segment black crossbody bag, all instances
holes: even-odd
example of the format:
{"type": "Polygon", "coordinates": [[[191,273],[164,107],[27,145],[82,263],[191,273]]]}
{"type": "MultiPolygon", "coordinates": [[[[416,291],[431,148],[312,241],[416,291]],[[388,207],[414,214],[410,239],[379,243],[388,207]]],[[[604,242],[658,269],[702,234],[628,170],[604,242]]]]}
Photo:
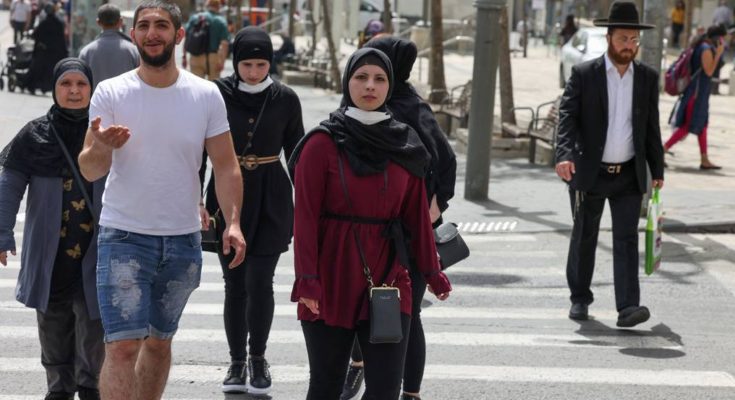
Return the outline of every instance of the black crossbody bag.
{"type": "Polygon", "coordinates": [[[434,231],[434,235],[437,251],[440,257],[440,265],[443,270],[469,257],[470,251],[460,234],[456,224],[447,222],[437,227],[434,231]]]}
{"type": "MultiPolygon", "coordinates": [[[[224,217],[220,207],[210,217],[209,230],[201,230],[201,246],[203,251],[216,253],[222,250],[222,235],[225,225],[224,217]]],[[[241,157],[244,157],[246,153],[252,145],[252,141],[261,120],[262,115],[270,97],[270,92],[269,90],[262,105],[252,131],[253,135],[249,139],[242,151],[241,157]]],[[[208,190],[205,190],[203,197],[207,195],[208,190]]]]}
{"type": "MultiPolygon", "coordinates": [[[[390,267],[395,256],[395,249],[391,248],[382,282],[378,282],[379,287],[374,284],[360,240],[359,234],[355,228],[356,217],[352,215],[347,219],[352,222],[350,228],[355,240],[364,274],[368,283],[370,332],[369,331],[369,342],[375,344],[398,343],[403,340],[403,332],[400,311],[400,293],[399,289],[384,283],[392,269],[390,267]]],[[[353,209],[347,188],[341,154],[338,155],[340,178],[346,201],[351,214],[353,214],[353,209]]]]}

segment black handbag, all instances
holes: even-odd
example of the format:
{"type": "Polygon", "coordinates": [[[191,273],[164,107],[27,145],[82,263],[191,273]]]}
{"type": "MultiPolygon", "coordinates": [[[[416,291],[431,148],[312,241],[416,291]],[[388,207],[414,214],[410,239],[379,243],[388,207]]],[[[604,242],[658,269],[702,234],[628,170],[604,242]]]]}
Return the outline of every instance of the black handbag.
{"type": "MultiPolygon", "coordinates": [[[[201,246],[203,251],[217,253],[222,251],[222,238],[225,226],[224,216],[219,207],[210,217],[209,230],[201,230],[201,246]]],[[[252,131],[253,135],[250,135],[247,143],[243,149],[241,156],[245,156],[246,153],[252,145],[252,141],[255,132],[257,131],[263,112],[270,97],[270,90],[266,95],[260,110],[252,131]]],[[[207,195],[207,191],[205,191],[203,197],[207,195]]]]}
{"type": "Polygon", "coordinates": [[[201,246],[203,251],[216,253],[222,250],[222,234],[224,227],[221,220],[221,211],[217,209],[217,212],[210,217],[209,230],[201,230],[201,246]]]}
{"type": "MultiPolygon", "coordinates": [[[[360,241],[359,234],[354,226],[354,215],[351,219],[353,223],[350,228],[354,237],[365,277],[368,283],[369,305],[369,319],[370,323],[369,342],[373,344],[391,344],[400,343],[403,338],[403,332],[400,311],[400,293],[399,289],[384,283],[390,272],[390,266],[395,256],[395,250],[391,247],[384,276],[382,286],[375,286],[360,241]]],[[[344,175],[344,169],[341,154],[338,156],[340,177],[346,201],[352,213],[352,206],[349,196],[344,175]]]]}
{"type": "Polygon", "coordinates": [[[440,265],[443,270],[469,257],[470,251],[460,234],[456,224],[447,222],[440,225],[434,230],[434,234],[437,251],[440,257],[440,265]]]}

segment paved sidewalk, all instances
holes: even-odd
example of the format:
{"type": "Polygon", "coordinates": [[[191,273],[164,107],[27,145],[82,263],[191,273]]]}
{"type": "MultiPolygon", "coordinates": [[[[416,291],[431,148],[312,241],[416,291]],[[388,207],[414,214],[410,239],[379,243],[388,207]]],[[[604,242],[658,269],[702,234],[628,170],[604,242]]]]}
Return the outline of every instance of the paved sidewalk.
{"type": "MultiPolygon", "coordinates": [[[[691,135],[671,149],[676,156],[666,158],[669,167],[665,172],[665,185],[661,195],[666,215],[665,229],[669,231],[735,231],[735,159],[732,155],[735,151],[735,97],[722,95],[710,97],[710,123],[708,137],[710,158],[724,168],[715,172],[699,170],[699,153],[696,138],[691,135]]],[[[529,164],[525,159],[517,158],[510,159],[494,157],[491,167],[491,176],[488,202],[476,203],[463,200],[464,186],[463,179],[458,179],[457,195],[447,215],[449,219],[458,221],[509,220],[518,220],[516,230],[524,231],[571,230],[571,216],[569,199],[566,187],[556,176],[550,167],[529,164]]],[[[528,58],[516,57],[511,58],[515,106],[534,106],[560,96],[563,90],[558,87],[558,58],[544,47],[529,48],[528,58]]],[[[452,87],[463,83],[472,76],[472,58],[448,54],[445,60],[447,86],[452,87]]],[[[664,142],[673,132],[666,121],[676,99],[662,92],[660,102],[661,129],[664,142]]],[[[610,229],[612,224],[607,210],[602,221],[601,229],[610,229]]],[[[458,170],[458,178],[464,176],[464,157],[460,156],[461,161],[458,170]]],[[[723,68],[722,77],[728,76],[733,66],[729,63],[723,68]]],[[[496,93],[496,122],[499,118],[499,93],[496,93]]],[[[721,92],[727,92],[727,86],[721,87],[721,92]]],[[[425,78],[427,63],[423,65],[425,78]]]]}

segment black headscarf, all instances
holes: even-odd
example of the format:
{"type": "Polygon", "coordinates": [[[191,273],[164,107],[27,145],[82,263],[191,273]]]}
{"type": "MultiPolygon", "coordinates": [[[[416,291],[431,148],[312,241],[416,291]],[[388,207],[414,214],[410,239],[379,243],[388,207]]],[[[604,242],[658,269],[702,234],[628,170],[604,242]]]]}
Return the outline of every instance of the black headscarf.
{"type": "Polygon", "coordinates": [[[410,85],[408,80],[417,56],[417,47],[413,42],[392,36],[384,36],[368,41],[365,45],[365,47],[375,48],[385,53],[392,63],[395,80],[394,90],[394,94],[403,93],[409,91],[410,85]]]}
{"type": "Polygon", "coordinates": [[[269,34],[262,29],[254,26],[249,26],[242,29],[237,33],[233,43],[233,65],[236,76],[241,79],[238,72],[238,62],[250,59],[262,59],[272,63],[273,59],[273,46],[269,34]]]}
{"type": "Polygon", "coordinates": [[[57,139],[57,134],[66,147],[76,163],[76,156],[81,152],[88,123],[88,107],[78,110],[60,108],[55,95],[56,82],[65,74],[71,71],[80,72],[88,79],[91,90],[93,84],[91,71],[85,62],[77,58],[67,58],[58,62],[54,68],[53,74],[54,84],[54,103],[46,115],[29,122],[0,153],[0,166],[15,170],[31,176],[56,177],[64,177],[71,176],[69,166],[57,139]]]}
{"type": "Polygon", "coordinates": [[[389,110],[400,120],[406,123],[416,130],[425,146],[430,153],[433,160],[436,160],[438,156],[432,131],[439,128],[435,121],[422,117],[415,110],[419,107],[416,103],[424,101],[408,81],[413,66],[417,57],[417,48],[413,42],[392,36],[385,36],[368,41],[364,47],[375,48],[385,53],[389,58],[393,66],[395,78],[393,94],[387,104],[389,110]]]}
{"type": "MultiPolygon", "coordinates": [[[[349,80],[357,69],[368,63],[382,67],[388,75],[390,87],[387,100],[390,96],[394,82],[391,62],[383,52],[372,48],[363,48],[354,52],[347,63],[342,80],[344,90],[342,102],[343,106],[331,113],[329,119],[321,122],[319,126],[306,135],[298,145],[289,161],[289,171],[293,179],[296,164],[305,142],[316,132],[326,132],[331,136],[338,148],[346,153],[351,169],[356,175],[364,176],[383,172],[390,161],[397,163],[413,175],[424,178],[431,158],[415,131],[409,126],[391,118],[372,125],[367,125],[345,115],[347,105],[352,106],[349,90],[349,80]],[[375,60],[380,60],[376,65],[375,60]]],[[[385,103],[378,110],[385,111],[385,103]]]]}

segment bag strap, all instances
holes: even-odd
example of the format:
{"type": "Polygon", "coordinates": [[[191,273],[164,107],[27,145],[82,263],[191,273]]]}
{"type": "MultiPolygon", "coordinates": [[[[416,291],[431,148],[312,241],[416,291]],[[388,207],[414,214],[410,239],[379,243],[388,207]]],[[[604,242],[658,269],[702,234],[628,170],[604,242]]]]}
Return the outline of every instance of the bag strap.
{"type": "Polygon", "coordinates": [[[97,219],[94,212],[93,204],[89,195],[83,183],[84,182],[66,146],[57,132],[53,125],[54,124],[49,124],[49,128],[53,133],[64,155],[73,175],[76,182],[82,194],[84,199],[88,205],[91,217],[94,222],[97,223],[97,219]]]}
{"type": "MultiPolygon", "coordinates": [[[[341,184],[347,205],[350,212],[349,220],[351,221],[350,229],[353,234],[361,261],[364,274],[368,283],[368,288],[371,289],[376,286],[373,281],[361,243],[359,234],[355,228],[355,223],[354,210],[350,199],[345,177],[341,151],[338,155],[338,166],[341,184]]],[[[386,270],[382,279],[379,283],[379,285],[385,282],[390,272],[390,266],[395,255],[395,251],[391,242],[388,259],[386,263],[386,270]]],[[[387,180],[387,171],[384,170],[384,179],[387,180]]]]}

